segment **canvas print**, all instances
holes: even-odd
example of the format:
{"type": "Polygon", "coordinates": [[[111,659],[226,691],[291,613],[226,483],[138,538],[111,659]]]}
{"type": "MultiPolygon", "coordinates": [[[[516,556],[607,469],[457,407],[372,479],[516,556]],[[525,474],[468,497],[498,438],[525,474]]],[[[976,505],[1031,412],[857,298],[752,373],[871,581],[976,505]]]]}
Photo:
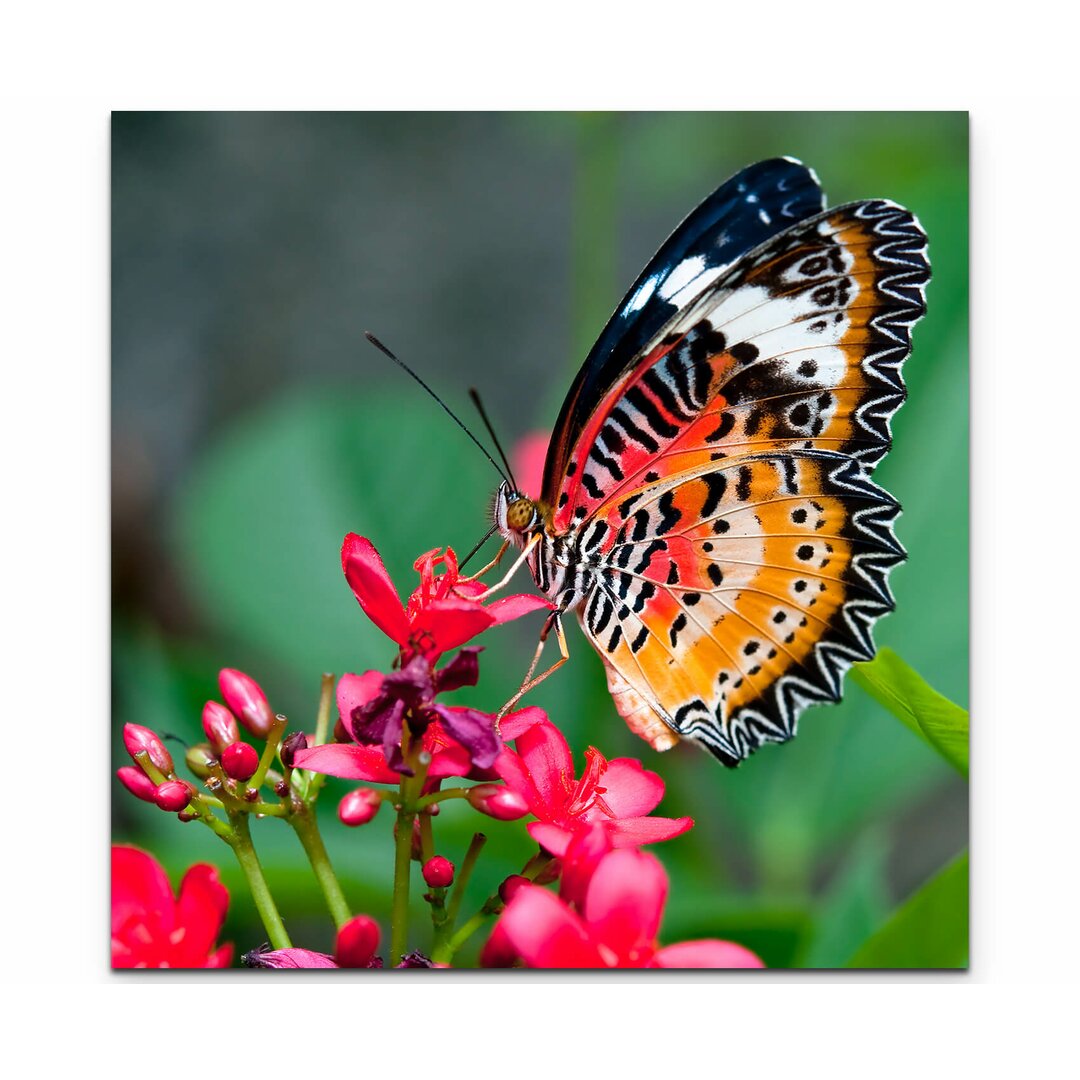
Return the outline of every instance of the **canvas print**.
{"type": "Polygon", "coordinates": [[[115,114],[113,124],[113,563],[114,759],[111,962],[114,968],[381,969],[954,969],[968,966],[967,761],[967,116],[961,113],[115,114]]]}

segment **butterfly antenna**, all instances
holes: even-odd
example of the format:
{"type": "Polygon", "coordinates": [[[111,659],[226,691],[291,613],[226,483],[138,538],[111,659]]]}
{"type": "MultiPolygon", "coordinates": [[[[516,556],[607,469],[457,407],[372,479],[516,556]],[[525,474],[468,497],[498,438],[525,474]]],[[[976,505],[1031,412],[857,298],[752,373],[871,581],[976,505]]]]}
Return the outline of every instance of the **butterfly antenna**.
{"type": "Polygon", "coordinates": [[[425,383],[421,377],[384,345],[381,341],[368,331],[363,332],[368,341],[393,361],[417,382],[443,409],[468,436],[490,462],[503,480],[508,483],[512,483],[484,446],[479,441],[471,431],[433,390],[425,383]]]}
{"type": "Polygon", "coordinates": [[[515,491],[519,491],[510,465],[482,403],[478,390],[473,386],[469,391],[469,395],[478,411],[483,422],[498,452],[515,491]]]}
{"type": "Polygon", "coordinates": [[[482,538],[458,564],[458,570],[464,569],[465,565],[472,559],[483,546],[495,533],[499,529],[496,523],[488,530],[482,538]]]}

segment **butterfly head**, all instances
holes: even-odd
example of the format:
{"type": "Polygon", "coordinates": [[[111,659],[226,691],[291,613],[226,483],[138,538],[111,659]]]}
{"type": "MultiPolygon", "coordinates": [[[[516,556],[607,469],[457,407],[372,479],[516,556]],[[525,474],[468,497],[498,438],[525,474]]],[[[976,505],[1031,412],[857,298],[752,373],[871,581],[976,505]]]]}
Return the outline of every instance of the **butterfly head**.
{"type": "Polygon", "coordinates": [[[516,491],[508,482],[504,481],[497,489],[493,503],[493,515],[495,524],[503,538],[522,548],[530,537],[543,523],[538,505],[532,500],[516,491]]]}

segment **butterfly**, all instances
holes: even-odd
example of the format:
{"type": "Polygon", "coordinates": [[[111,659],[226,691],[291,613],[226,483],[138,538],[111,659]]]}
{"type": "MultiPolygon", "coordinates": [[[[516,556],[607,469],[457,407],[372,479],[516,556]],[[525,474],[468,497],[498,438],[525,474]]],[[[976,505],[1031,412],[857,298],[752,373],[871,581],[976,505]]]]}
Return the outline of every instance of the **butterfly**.
{"type": "Polygon", "coordinates": [[[539,589],[552,601],[565,657],[560,616],[573,610],[604,665],[615,706],[632,730],[661,751],[687,738],[732,767],[764,743],[788,740],[806,706],[841,698],[843,676],[852,663],[874,657],[873,623],[895,607],[888,574],[906,556],[892,529],[900,506],[870,475],[891,444],[890,419],[906,397],[900,369],[910,351],[912,326],[925,312],[924,290],[930,275],[925,235],[912,213],[886,199],[859,201],[828,209],[815,172],[795,159],[781,158],[750,165],[725,182],[684,220],[639,275],[599,336],[568,392],[548,447],[541,491],[534,499],[504,480],[494,499],[494,522],[505,541],[521,549],[539,589]]]}

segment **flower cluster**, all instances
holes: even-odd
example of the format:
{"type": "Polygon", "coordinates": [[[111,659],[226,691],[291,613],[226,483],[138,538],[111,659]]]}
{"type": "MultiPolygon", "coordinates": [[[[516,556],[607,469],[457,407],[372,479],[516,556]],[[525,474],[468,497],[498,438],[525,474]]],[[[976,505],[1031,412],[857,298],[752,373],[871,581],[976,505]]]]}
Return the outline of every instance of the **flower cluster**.
{"type": "MultiPolygon", "coordinates": [[[[371,541],[350,533],[341,549],[344,575],[363,611],[396,647],[390,669],[324,677],[315,727],[287,732],[288,719],[274,713],[258,682],[233,668],[219,674],[222,701],[207,701],[202,713],[203,741],[189,747],[184,758],[196,781],[180,778],[162,738],[149,728],[127,724],[123,742],[134,763],[118,769],[118,778],[134,796],[210,828],[234,850],[267,931],[268,941],[243,953],[244,966],[267,969],[316,968],[447,967],[468,939],[496,918],[480,959],[488,966],[569,967],[754,967],[762,962],[743,947],[716,939],[661,946],[657,939],[669,881],[657,858],[640,848],[679,837],[694,825],[690,818],[657,816],[664,781],[633,758],[608,759],[595,747],[587,748],[580,776],[564,735],[542,709],[530,705],[505,715],[442,701],[450,691],[478,686],[481,649],[469,642],[490,628],[550,607],[549,601],[526,594],[491,600],[482,582],[462,576],[454,551],[430,551],[414,562],[420,583],[403,602],[371,541]],[[327,775],[363,783],[338,800],[337,817],[350,828],[372,823],[385,802],[393,807],[395,860],[387,960],[378,952],[383,934],[374,918],[350,910],[318,831],[316,805],[327,775]],[[292,944],[261,870],[251,837],[251,821],[278,818],[296,830],[337,929],[332,954],[292,944]],[[452,860],[436,848],[434,821],[447,800],[460,800],[492,821],[522,820],[537,848],[519,872],[503,880],[471,918],[460,918],[465,889],[480,860],[486,836],[478,831],[464,856],[452,860]],[[431,916],[431,938],[425,954],[416,950],[408,920],[412,864],[417,862],[431,916]]],[[[113,957],[115,966],[226,966],[232,958],[232,946],[214,947],[229,899],[213,868],[201,864],[188,870],[175,901],[162,868],[145,852],[120,846],[114,849],[113,957]]]]}

